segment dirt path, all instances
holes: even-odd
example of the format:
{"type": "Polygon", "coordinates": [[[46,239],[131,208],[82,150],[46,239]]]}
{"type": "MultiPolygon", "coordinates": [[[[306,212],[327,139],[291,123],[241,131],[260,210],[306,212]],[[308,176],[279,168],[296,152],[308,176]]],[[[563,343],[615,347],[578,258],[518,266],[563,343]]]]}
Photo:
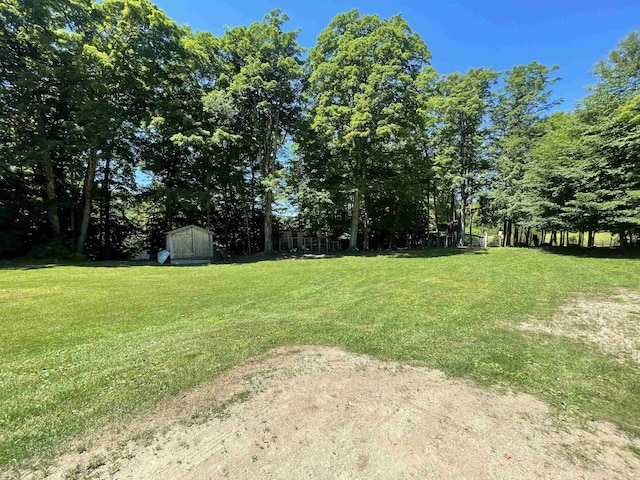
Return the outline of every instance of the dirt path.
{"type": "Polygon", "coordinates": [[[588,478],[627,479],[640,477],[640,460],[627,449],[631,441],[606,424],[591,424],[589,431],[557,425],[547,406],[532,396],[481,389],[464,381],[448,379],[439,371],[387,363],[328,347],[279,348],[237,367],[209,384],[166,404],[146,418],[142,418],[85,451],[64,457],[46,478],[181,479],[418,479],[439,478],[478,479],[548,478],[559,479],[588,478]]]}
{"type": "Polygon", "coordinates": [[[546,322],[536,319],[520,325],[521,329],[534,332],[540,332],[573,338],[588,343],[592,343],[609,354],[617,361],[633,361],[640,364],[640,292],[622,289],[613,294],[603,297],[593,297],[577,296],[573,298],[560,308],[550,321],[546,322]]]}

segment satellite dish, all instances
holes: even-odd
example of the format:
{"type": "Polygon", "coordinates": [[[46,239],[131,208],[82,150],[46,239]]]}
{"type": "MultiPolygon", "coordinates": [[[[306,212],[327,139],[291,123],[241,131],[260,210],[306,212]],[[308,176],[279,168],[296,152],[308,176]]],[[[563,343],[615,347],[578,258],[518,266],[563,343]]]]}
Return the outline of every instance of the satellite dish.
{"type": "Polygon", "coordinates": [[[165,262],[170,256],[171,255],[169,251],[165,250],[161,250],[157,255],[158,261],[160,264],[164,264],[165,262]]]}

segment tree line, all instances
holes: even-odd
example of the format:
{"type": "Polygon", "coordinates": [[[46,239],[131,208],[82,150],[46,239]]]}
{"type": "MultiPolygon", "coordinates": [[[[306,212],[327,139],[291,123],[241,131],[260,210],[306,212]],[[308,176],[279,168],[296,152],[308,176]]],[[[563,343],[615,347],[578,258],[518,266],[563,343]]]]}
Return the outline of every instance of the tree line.
{"type": "Polygon", "coordinates": [[[219,37],[178,25],[148,0],[0,0],[0,258],[59,248],[98,258],[125,258],[141,248],[162,249],[165,232],[192,222],[213,230],[220,245],[234,253],[272,252],[277,232],[292,227],[344,240],[351,250],[402,246],[439,230],[447,230],[453,243],[468,241],[471,222],[503,229],[505,246],[530,242],[534,231],[544,241],[564,243],[568,232],[584,232],[586,245],[592,245],[595,231],[615,231],[626,245],[637,242],[640,231],[640,37],[633,31],[595,69],[596,81],[574,111],[552,113],[558,101],[551,96],[557,67],[531,62],[500,73],[483,67],[442,76],[430,65],[431,53],[423,40],[400,15],[386,19],[353,10],[336,16],[309,50],[298,45],[298,30],[287,29],[288,16],[277,9],[252,25],[229,28],[219,37]]]}

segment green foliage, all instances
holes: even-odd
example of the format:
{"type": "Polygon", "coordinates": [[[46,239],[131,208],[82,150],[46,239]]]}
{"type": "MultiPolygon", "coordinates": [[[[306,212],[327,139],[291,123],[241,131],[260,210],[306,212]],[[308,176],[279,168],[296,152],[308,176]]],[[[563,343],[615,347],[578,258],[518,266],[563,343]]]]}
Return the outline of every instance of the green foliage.
{"type": "Polygon", "coordinates": [[[295,207],[299,226],[335,237],[350,237],[351,248],[380,248],[408,242],[440,223],[460,239],[470,214],[479,208],[486,226],[544,229],[614,230],[628,243],[638,238],[638,112],[640,39],[634,31],[594,69],[598,79],[572,120],[544,119],[556,104],[551,95],[555,68],[532,62],[498,74],[480,67],[442,77],[429,65],[431,54],[421,38],[400,15],[387,19],[354,10],[337,15],[319,37],[304,63],[297,30],[286,31],[287,15],[276,9],[260,22],[228,29],[220,38],[179,26],[148,0],[47,0],[36,2],[0,0],[0,196],[0,256],[25,255],[32,247],[60,237],[74,250],[98,258],[125,257],[140,247],[161,249],[164,231],[192,222],[210,228],[230,252],[272,250],[273,216],[291,215],[295,207]]]}
{"type": "Polygon", "coordinates": [[[620,233],[623,244],[633,241],[633,235],[640,239],[640,159],[638,152],[640,133],[640,39],[637,32],[632,32],[619,43],[619,48],[610,53],[607,61],[603,60],[596,65],[595,73],[598,77],[598,81],[591,89],[592,93],[585,98],[581,117],[586,127],[586,141],[589,148],[592,161],[591,171],[598,175],[597,183],[588,193],[592,195],[599,208],[599,215],[606,228],[620,233]]]}
{"type": "Polygon", "coordinates": [[[596,230],[604,227],[598,223],[600,218],[596,202],[586,193],[594,183],[594,175],[588,173],[590,165],[586,147],[583,139],[584,129],[576,115],[565,113],[555,113],[543,122],[544,133],[531,151],[531,163],[523,178],[523,183],[526,187],[525,198],[525,211],[531,225],[540,230],[596,230]]]}
{"type": "Polygon", "coordinates": [[[265,216],[264,231],[264,250],[269,253],[272,249],[272,210],[276,186],[280,180],[281,165],[277,157],[287,141],[296,132],[301,109],[302,77],[301,58],[302,50],[297,41],[298,30],[285,32],[282,27],[289,17],[279,10],[274,10],[260,23],[255,23],[247,27],[238,27],[228,30],[220,40],[219,55],[222,63],[225,67],[220,76],[218,88],[224,89],[237,111],[237,121],[236,130],[241,147],[240,155],[249,157],[252,176],[260,180],[258,193],[262,198],[263,211],[265,216]]]}
{"type": "Polygon", "coordinates": [[[76,261],[83,261],[87,259],[84,255],[76,253],[59,237],[46,244],[36,246],[24,257],[24,261],[49,261],[53,262],[76,261]]]}
{"type": "MultiPolygon", "coordinates": [[[[479,192],[484,174],[488,168],[486,152],[488,133],[486,126],[486,117],[491,97],[491,88],[497,76],[492,70],[478,69],[470,69],[466,74],[454,73],[441,79],[439,89],[439,94],[431,100],[436,116],[438,126],[434,140],[435,147],[434,170],[435,188],[447,195],[460,196],[460,219],[457,234],[461,239],[465,232],[465,213],[473,196],[479,192]]],[[[452,221],[455,217],[455,212],[451,211],[452,221]]]]}
{"type": "Polygon", "coordinates": [[[530,161],[531,151],[542,132],[541,119],[558,101],[551,100],[551,87],[558,79],[550,76],[558,67],[548,67],[532,61],[530,64],[517,66],[505,72],[502,80],[502,84],[495,96],[491,116],[493,135],[491,150],[493,160],[492,197],[501,218],[517,223],[528,223],[524,194],[526,186],[522,183],[530,161]]]}
{"type": "Polygon", "coordinates": [[[519,220],[526,225],[542,230],[586,231],[594,232],[600,230],[618,232],[623,245],[633,242],[633,237],[640,233],[640,210],[638,200],[640,185],[638,178],[638,110],[640,90],[638,75],[640,44],[637,34],[632,33],[620,43],[620,47],[609,54],[609,60],[598,62],[595,72],[599,79],[582,103],[582,108],[574,113],[557,113],[537,124],[540,135],[532,145],[521,181],[514,184],[517,195],[519,220]]]}
{"type": "Polygon", "coordinates": [[[309,54],[309,90],[308,135],[304,137],[307,142],[312,135],[322,139],[302,147],[304,173],[312,189],[329,192],[334,203],[351,203],[351,249],[355,248],[361,214],[365,225],[364,245],[367,249],[371,225],[387,220],[395,223],[401,213],[400,208],[420,201],[426,170],[420,139],[423,118],[419,115],[421,96],[418,80],[425,70],[431,55],[423,41],[400,16],[382,19],[375,15],[360,15],[356,9],[335,17],[327,28],[319,35],[317,44],[309,54]]]}
{"type": "Polygon", "coordinates": [[[638,34],[632,31],[606,59],[597,63],[595,70],[598,80],[575,113],[556,113],[546,119],[542,114],[552,105],[547,87],[554,82],[547,77],[551,71],[537,64],[512,71],[496,97],[492,117],[495,135],[493,150],[495,171],[491,208],[504,219],[509,230],[512,223],[528,228],[551,231],[589,231],[592,245],[594,232],[601,230],[618,232],[623,245],[633,243],[640,233],[640,221],[638,167],[638,125],[640,42],[638,34]]]}

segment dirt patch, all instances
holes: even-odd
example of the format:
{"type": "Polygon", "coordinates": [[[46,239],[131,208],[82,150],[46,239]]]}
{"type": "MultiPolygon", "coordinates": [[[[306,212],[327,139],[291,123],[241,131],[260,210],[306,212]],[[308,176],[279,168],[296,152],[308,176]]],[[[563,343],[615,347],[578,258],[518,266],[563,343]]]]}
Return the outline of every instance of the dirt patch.
{"type": "Polygon", "coordinates": [[[250,479],[255,478],[304,479],[547,478],[636,478],[640,473],[640,460],[629,449],[640,448],[640,443],[621,435],[610,424],[595,423],[581,430],[570,424],[558,425],[558,419],[545,404],[531,396],[497,389],[484,390],[465,381],[449,379],[439,371],[377,360],[331,348],[318,347],[279,348],[235,368],[214,381],[164,405],[148,415],[103,435],[93,444],[78,444],[76,453],[65,456],[43,476],[48,479],[97,478],[130,479],[250,479]]]}
{"type": "Polygon", "coordinates": [[[619,361],[631,360],[640,364],[640,292],[625,290],[621,290],[610,296],[597,298],[580,296],[574,298],[561,307],[558,313],[547,323],[543,323],[539,320],[521,324],[521,328],[528,331],[540,332],[564,336],[595,344],[619,361]]]}

